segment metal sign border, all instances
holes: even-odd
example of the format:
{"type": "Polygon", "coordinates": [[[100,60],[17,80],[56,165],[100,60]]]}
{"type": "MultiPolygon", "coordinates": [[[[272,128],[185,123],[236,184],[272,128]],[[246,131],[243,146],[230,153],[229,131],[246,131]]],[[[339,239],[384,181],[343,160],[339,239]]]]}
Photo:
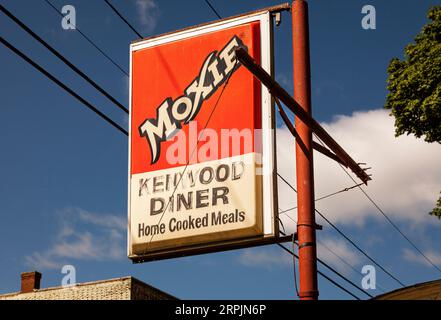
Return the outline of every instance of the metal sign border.
{"type": "Polygon", "coordinates": [[[220,242],[200,244],[170,249],[153,250],[140,255],[131,253],[131,206],[130,202],[131,194],[131,176],[130,172],[131,156],[132,88],[132,56],[133,52],[158,45],[201,35],[255,21],[260,21],[261,43],[261,65],[270,74],[274,75],[273,52],[273,23],[270,8],[251,13],[217,21],[200,26],[193,27],[135,42],[130,45],[129,106],[128,164],[128,210],[127,253],[129,258],[134,262],[140,262],[214,252],[279,242],[277,187],[277,173],[275,125],[274,100],[265,85],[261,85],[262,103],[262,128],[267,131],[262,135],[263,153],[263,172],[270,172],[262,176],[263,193],[263,212],[264,236],[238,239],[226,240],[220,242]]]}

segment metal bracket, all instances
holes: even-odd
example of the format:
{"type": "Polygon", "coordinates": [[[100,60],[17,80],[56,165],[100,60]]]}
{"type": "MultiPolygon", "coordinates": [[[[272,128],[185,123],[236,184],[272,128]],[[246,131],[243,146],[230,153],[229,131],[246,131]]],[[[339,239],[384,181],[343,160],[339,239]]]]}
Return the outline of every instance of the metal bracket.
{"type": "Polygon", "coordinates": [[[230,241],[227,243],[218,243],[214,242],[212,243],[198,244],[180,248],[178,249],[172,247],[167,250],[146,252],[139,255],[129,257],[133,263],[140,263],[150,261],[161,260],[202,254],[246,248],[253,247],[276,244],[279,243],[292,242],[293,235],[283,236],[259,237],[244,239],[239,239],[235,241],[230,241]]]}
{"type": "Polygon", "coordinates": [[[306,247],[314,247],[316,246],[315,242],[305,242],[303,243],[298,245],[298,248],[299,250],[306,247]]]}
{"type": "Polygon", "coordinates": [[[282,20],[281,19],[281,13],[279,10],[278,12],[274,12],[273,11],[272,16],[275,20],[275,24],[277,27],[280,26],[282,20]]]}

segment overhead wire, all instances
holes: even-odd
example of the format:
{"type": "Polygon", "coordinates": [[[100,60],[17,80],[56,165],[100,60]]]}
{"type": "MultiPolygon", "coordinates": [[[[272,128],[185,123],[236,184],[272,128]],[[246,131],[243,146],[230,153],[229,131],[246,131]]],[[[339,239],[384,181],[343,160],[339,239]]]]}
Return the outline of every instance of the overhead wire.
{"type": "MultiPolygon", "coordinates": [[[[118,69],[127,77],[129,77],[129,75],[127,71],[119,64],[115,61],[107,54],[88,36],[84,33],[82,31],[77,25],[73,24],[73,26],[86,41],[90,44],[118,69]]],[[[62,17],[64,17],[64,15],[48,0],[42,0],[44,1],[56,12],[62,17]]]]}
{"type": "MultiPolygon", "coordinates": [[[[367,258],[389,276],[402,286],[405,287],[405,284],[402,282],[378,262],[375,260],[362,249],[351,239],[344,233],[319,211],[315,207],[315,212],[316,212],[334,229],[343,237],[354,247],[367,258]]],[[[281,180],[282,179],[293,191],[297,192],[297,190],[284,178],[278,173],[277,174],[281,180]]]]}
{"type": "MultiPolygon", "coordinates": [[[[348,283],[355,288],[371,298],[373,298],[373,296],[365,290],[357,285],[352,281],[350,279],[343,275],[328,264],[318,257],[317,256],[317,261],[328,269],[335,274],[348,283]]],[[[294,244],[298,247],[298,243],[293,239],[293,246],[294,244]]],[[[286,235],[286,234],[282,232],[281,231],[282,235],[286,235]]],[[[294,248],[293,251],[294,253],[294,248]]]]}
{"type": "MultiPolygon", "coordinates": [[[[324,278],[337,287],[351,296],[357,300],[361,300],[362,299],[347,289],[331,278],[319,270],[317,270],[317,273],[324,278]]],[[[294,256],[297,260],[299,259],[298,255],[297,255],[290,250],[281,244],[279,242],[277,245],[288,253],[294,256]]]]}
{"type": "Polygon", "coordinates": [[[45,41],[19,19],[15,15],[0,4],[0,10],[9,18],[25,31],[65,64],[72,70],[85,80],[114,104],[120,109],[126,113],[128,113],[128,109],[124,106],[115,98],[111,95],[94,81],[87,75],[55,49],[45,41]]]}
{"type": "MultiPolygon", "coordinates": [[[[349,187],[347,187],[338,191],[331,193],[321,197],[315,199],[315,202],[334,196],[341,193],[349,191],[357,187],[358,187],[359,184],[349,187]]],[[[290,211],[297,209],[297,206],[296,206],[280,211],[279,214],[283,214],[290,211]]]]}
{"type": "Polygon", "coordinates": [[[115,128],[127,136],[128,132],[118,124],[102,112],[97,108],[74,91],[34,61],[2,37],[0,37],[0,41],[3,45],[9,49],[28,63],[52,81],[71,95],[83,104],[88,108],[115,128]]]}
{"type": "MultiPolygon", "coordinates": [[[[374,206],[389,223],[415,250],[430,264],[439,272],[441,273],[441,269],[425,254],[422,251],[409,237],[404,234],[404,233],[380,207],[359,184],[358,187],[365,196],[374,206]]],[[[339,165],[341,168],[348,176],[354,183],[358,183],[340,163],[339,165]]],[[[323,143],[318,136],[314,134],[314,136],[318,139],[319,143],[323,145],[323,143]]]]}
{"type": "MultiPolygon", "coordinates": [[[[317,243],[322,246],[329,252],[336,257],[346,265],[353,271],[357,274],[363,276],[363,274],[359,271],[351,264],[344,259],[338,254],[333,250],[327,246],[324,242],[317,239],[317,243]]],[[[292,221],[292,222],[297,223],[297,221],[293,219],[290,215],[286,215],[286,217],[292,221]]],[[[385,292],[384,288],[383,288],[379,285],[377,285],[381,291],[385,292]]],[[[282,223],[282,222],[278,216],[280,222],[282,223]]],[[[287,232],[284,231],[282,234],[287,232]]],[[[280,213],[282,211],[279,211],[279,215],[280,213]]]]}
{"type": "Polygon", "coordinates": [[[210,2],[209,0],[204,0],[205,2],[216,16],[220,19],[222,19],[222,17],[221,16],[210,2]]]}
{"type": "Polygon", "coordinates": [[[111,4],[108,0],[104,0],[104,1],[112,10],[132,31],[140,38],[142,39],[143,37],[143,35],[135,29],[131,23],[120,13],[116,7],[111,4]]]}
{"type": "Polygon", "coordinates": [[[297,296],[300,297],[300,296],[297,283],[297,279],[296,264],[294,255],[295,253],[295,234],[293,234],[292,237],[292,243],[293,261],[293,268],[294,284],[297,296]]]}
{"type": "MultiPolygon", "coordinates": [[[[326,245],[323,241],[318,241],[319,244],[329,252],[337,258],[343,263],[347,266],[354,272],[358,275],[359,275],[363,276],[364,275],[351,264],[344,259],[333,250],[326,245]]],[[[385,289],[377,283],[376,284],[380,291],[385,292],[385,289]]]]}

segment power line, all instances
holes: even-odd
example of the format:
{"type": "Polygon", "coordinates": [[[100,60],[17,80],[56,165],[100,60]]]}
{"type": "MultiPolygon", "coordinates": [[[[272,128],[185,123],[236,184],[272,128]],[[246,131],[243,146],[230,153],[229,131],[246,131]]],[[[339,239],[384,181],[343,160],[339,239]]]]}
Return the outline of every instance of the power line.
{"type": "Polygon", "coordinates": [[[56,84],[82,103],[88,108],[94,112],[99,116],[121,132],[127,136],[128,132],[107,116],[86,100],[80,96],[66,85],[59,80],[27,56],[15,47],[2,37],[0,37],[1,43],[12,51],[39,71],[56,84]]]}
{"type": "Polygon", "coordinates": [[[0,10],[8,17],[41,44],[70,68],[90,84],[112,102],[119,108],[128,114],[128,109],[125,107],[118,101],[88,76],[77,67],[68,60],[60,53],[51,46],[22,22],[2,5],[0,3],[0,10]]]}
{"type": "MultiPolygon", "coordinates": [[[[368,194],[360,185],[357,186],[366,197],[383,216],[392,226],[417,252],[428,262],[436,269],[441,273],[441,269],[436,265],[433,262],[433,261],[424,254],[409,237],[407,237],[404,233],[391,219],[380,207],[368,194]]],[[[355,184],[357,182],[356,181],[345,169],[341,164],[339,164],[342,169],[355,184]]],[[[323,143],[320,138],[315,135],[319,141],[323,146],[323,143]]]]}
{"type": "MultiPolygon", "coordinates": [[[[295,251],[295,234],[293,234],[292,237],[292,243],[293,261],[293,269],[294,285],[296,292],[297,296],[300,297],[300,296],[297,283],[297,279],[296,264],[295,255],[294,257],[295,251]]],[[[284,232],[281,234],[286,235],[284,232]]],[[[280,219],[279,221],[281,222],[280,219]]]]}
{"type": "Polygon", "coordinates": [[[373,296],[350,280],[346,277],[344,276],[329,265],[317,257],[317,261],[334,273],[357,289],[365,294],[371,298],[373,298],[373,296]]]}
{"type": "MultiPolygon", "coordinates": [[[[440,272],[441,272],[441,270],[438,266],[434,264],[432,260],[418,248],[414,242],[403,233],[400,229],[391,219],[367,193],[361,186],[357,186],[367,198],[378,210],[394,228],[394,229],[402,235],[412,247],[424,257],[426,261],[427,261],[435,268],[440,272]]],[[[342,169],[347,173],[349,177],[353,180],[353,179],[346,170],[342,169]]]]}
{"type": "MultiPolygon", "coordinates": [[[[361,300],[361,298],[360,298],[347,289],[342,286],[338,283],[325,274],[319,270],[317,270],[317,273],[334,285],[351,296],[357,300],[361,300]]],[[[279,242],[277,245],[287,252],[288,253],[292,255],[297,259],[299,259],[298,255],[297,255],[281,244],[279,242]]]]}
{"type": "Polygon", "coordinates": [[[360,183],[362,184],[357,184],[353,186],[349,187],[347,187],[339,191],[337,191],[333,193],[323,196],[315,200],[315,201],[319,201],[333,196],[341,193],[346,192],[355,188],[359,186],[364,183],[360,183]]]}
{"type": "MultiPolygon", "coordinates": [[[[318,240],[317,241],[317,242],[332,254],[349,267],[357,274],[360,275],[362,275],[353,265],[349,263],[334,251],[322,242],[318,240]]],[[[287,215],[286,215],[289,219],[295,223],[297,223],[291,216],[287,215]]],[[[385,291],[379,284],[378,286],[384,293],[385,291]]],[[[279,211],[279,215],[281,212],[282,211],[279,211]]],[[[365,293],[369,295],[366,291],[365,293]]],[[[284,234],[285,232],[281,233],[284,234]]],[[[281,223],[280,219],[279,220],[281,223]]]]}
{"type": "MultiPolygon", "coordinates": [[[[359,184],[349,187],[347,187],[343,189],[315,199],[315,202],[325,199],[330,197],[341,193],[346,192],[359,186],[361,184],[359,184]]],[[[296,209],[298,207],[296,206],[280,211],[279,214],[282,214],[296,209]]]]}
{"type": "MultiPolygon", "coordinates": [[[[388,271],[374,260],[368,255],[351,240],[334,225],[323,215],[316,209],[314,210],[329,224],[337,231],[347,240],[370,260],[383,270],[384,272],[390,276],[401,285],[404,287],[405,285],[395,277],[388,271]]],[[[279,174],[277,175],[289,186],[296,192],[297,192],[295,188],[290,184],[279,174]]],[[[348,174],[353,181],[355,184],[356,182],[343,167],[339,162],[340,167],[348,174]]],[[[324,147],[324,145],[320,138],[315,134],[314,134],[319,140],[322,146],[324,147]]],[[[354,186],[359,188],[364,192],[360,185],[358,185],[354,186]]],[[[281,108],[280,104],[279,103],[279,108],[281,108]]],[[[372,200],[371,198],[371,201],[375,204],[372,200]]],[[[388,220],[391,222],[389,218],[388,220]]],[[[378,205],[377,208],[379,209],[378,205]]],[[[395,227],[399,230],[396,226],[395,227]]],[[[421,252],[420,250],[417,251],[421,252]]],[[[406,239],[408,239],[407,236],[406,239]]]]}
{"type": "Polygon", "coordinates": [[[110,7],[129,28],[140,38],[144,38],[143,37],[132,25],[128,20],[124,18],[120,12],[107,0],[104,0],[106,4],[110,7]]]}
{"type": "MultiPolygon", "coordinates": [[[[359,271],[351,264],[344,259],[334,251],[330,248],[323,242],[319,242],[319,244],[325,248],[328,251],[335,256],[346,265],[354,272],[358,275],[364,275],[359,271]]],[[[384,288],[383,288],[378,284],[377,283],[378,288],[383,292],[385,292],[384,288]]]]}
{"type": "MultiPolygon", "coordinates": [[[[357,289],[371,298],[373,298],[374,297],[362,288],[357,285],[349,279],[348,278],[344,276],[336,270],[319,258],[317,256],[317,261],[337,275],[345,281],[357,289]]],[[[294,241],[292,243],[298,246],[298,243],[294,241]]],[[[286,235],[283,231],[282,233],[281,231],[282,235],[286,235]]],[[[294,221],[292,218],[290,219],[293,221],[294,221]]],[[[338,256],[335,252],[334,254],[338,256]]]]}
{"type": "MultiPolygon", "coordinates": [[[[372,262],[388,275],[402,286],[405,287],[405,285],[398,279],[394,276],[381,265],[371,257],[353,241],[347,236],[328,219],[320,212],[315,208],[315,211],[333,228],[361,253],[372,262]]],[[[297,192],[297,190],[285,179],[278,173],[277,174],[293,191],[297,192]]]]}
{"type": "Polygon", "coordinates": [[[405,287],[405,284],[398,279],[394,276],[381,265],[371,257],[348,237],[341,231],[332,223],[320,212],[316,209],[314,210],[330,225],[341,235],[348,241],[360,252],[364,255],[372,262],[376,265],[384,272],[387,274],[402,286],[405,287]]]}
{"type": "MultiPolygon", "coordinates": [[[[85,34],[80,30],[78,26],[74,25],[76,31],[78,31],[83,37],[85,39],[97,50],[109,61],[122,72],[125,76],[129,77],[129,75],[127,71],[116,62],[109,56],[100,48],[85,34]]],[[[64,17],[64,15],[48,0],[44,0],[48,5],[62,17],[64,17]]]]}
{"type": "MultiPolygon", "coordinates": [[[[324,261],[317,257],[317,261],[332,272],[348,283],[355,288],[365,294],[371,298],[373,298],[373,296],[363,289],[361,288],[352,281],[333,268],[328,264],[324,262],[324,261]]],[[[298,243],[294,242],[294,244],[298,246],[298,243]]]]}
{"type": "Polygon", "coordinates": [[[209,1],[210,0],[204,0],[205,2],[210,8],[216,16],[220,19],[222,19],[221,15],[217,12],[217,11],[209,1]]]}
{"type": "MultiPolygon", "coordinates": [[[[375,264],[382,270],[396,281],[402,286],[404,287],[405,285],[395,277],[388,271],[382,266],[378,263],[372,258],[363,250],[341,231],[323,215],[315,208],[315,211],[332,227],[341,235],[348,241],[359,251],[375,264]]],[[[282,179],[291,189],[297,193],[297,190],[284,178],[278,173],[277,174],[281,180],[282,179]]],[[[355,180],[354,183],[356,183],[355,180]]]]}
{"type": "MultiPolygon", "coordinates": [[[[324,243],[325,242],[318,241],[319,244],[334,256],[336,257],[347,266],[354,272],[358,275],[364,275],[359,271],[351,264],[344,259],[333,250],[324,243]]],[[[383,288],[378,284],[376,284],[381,291],[384,292],[385,292],[383,288]]],[[[374,297],[370,295],[369,295],[372,299],[374,297]]]]}

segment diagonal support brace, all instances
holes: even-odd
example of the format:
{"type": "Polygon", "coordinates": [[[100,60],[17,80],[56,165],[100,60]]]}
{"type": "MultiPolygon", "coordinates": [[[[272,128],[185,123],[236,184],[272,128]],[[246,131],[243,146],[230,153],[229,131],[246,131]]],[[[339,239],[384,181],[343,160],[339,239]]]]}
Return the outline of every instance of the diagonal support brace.
{"type": "Polygon", "coordinates": [[[366,184],[371,178],[327,132],[323,127],[304,110],[302,108],[294,99],[291,95],[290,95],[260,66],[255,61],[243,48],[236,48],[235,53],[237,58],[242,64],[246,68],[273,93],[274,96],[279,99],[303,122],[310,127],[313,132],[329,147],[342,162],[345,166],[350,168],[352,172],[366,184]]]}

